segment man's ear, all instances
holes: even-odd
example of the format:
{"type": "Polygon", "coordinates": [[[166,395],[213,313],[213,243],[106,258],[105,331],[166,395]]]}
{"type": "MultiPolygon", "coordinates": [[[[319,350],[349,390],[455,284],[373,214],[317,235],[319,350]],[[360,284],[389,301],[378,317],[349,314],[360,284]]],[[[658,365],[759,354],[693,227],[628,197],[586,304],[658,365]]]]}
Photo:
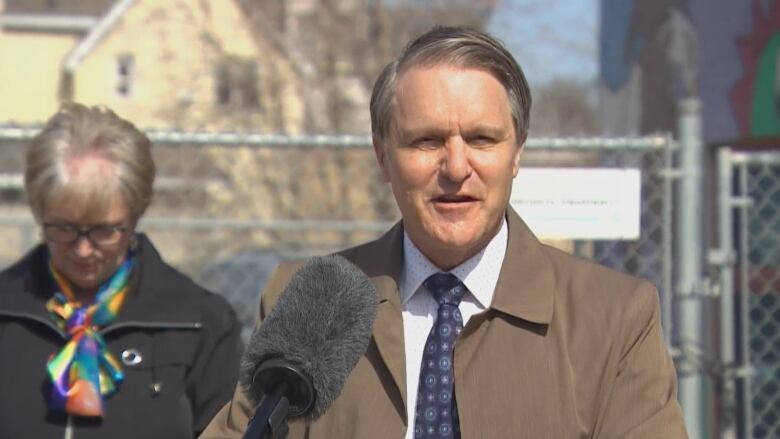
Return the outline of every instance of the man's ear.
{"type": "Polygon", "coordinates": [[[514,154],[512,159],[513,161],[512,166],[513,164],[513,176],[517,176],[519,170],[521,159],[525,144],[525,135],[523,138],[518,140],[517,149],[514,154]]]}
{"type": "Polygon", "coordinates": [[[378,165],[379,165],[383,181],[386,182],[390,182],[390,178],[388,170],[388,165],[387,161],[388,159],[385,148],[385,142],[381,140],[375,135],[372,135],[372,141],[374,150],[378,165]]]}

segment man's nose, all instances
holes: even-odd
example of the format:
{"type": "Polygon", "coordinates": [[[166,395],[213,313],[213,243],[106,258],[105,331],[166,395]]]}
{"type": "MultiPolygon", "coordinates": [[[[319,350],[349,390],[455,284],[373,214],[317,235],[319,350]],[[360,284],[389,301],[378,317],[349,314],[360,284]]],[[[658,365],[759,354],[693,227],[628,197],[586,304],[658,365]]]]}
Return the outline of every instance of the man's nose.
{"type": "Polygon", "coordinates": [[[454,137],[449,139],[444,149],[444,156],[442,160],[441,169],[442,176],[453,182],[462,182],[469,178],[473,170],[470,162],[468,146],[460,137],[454,137]]]}

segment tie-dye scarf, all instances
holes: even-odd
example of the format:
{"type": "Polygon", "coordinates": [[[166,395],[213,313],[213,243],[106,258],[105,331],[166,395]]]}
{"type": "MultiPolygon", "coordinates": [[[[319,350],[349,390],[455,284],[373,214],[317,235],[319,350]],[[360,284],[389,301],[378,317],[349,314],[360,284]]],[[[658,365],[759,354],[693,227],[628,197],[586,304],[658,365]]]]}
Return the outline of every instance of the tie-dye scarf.
{"type": "Polygon", "coordinates": [[[124,377],[120,364],[107,348],[104,339],[98,331],[115,319],[123,303],[127,291],[134,258],[129,253],[124,262],[113,276],[100,287],[92,304],[81,305],[77,303],[70,284],[50,263],[49,268],[60,290],[47,302],[46,307],[60,328],[67,333],[70,338],[61,351],[52,355],[47,364],[48,373],[52,382],[52,389],[50,403],[51,408],[74,415],[99,417],[103,415],[103,397],[113,393],[124,377]]]}

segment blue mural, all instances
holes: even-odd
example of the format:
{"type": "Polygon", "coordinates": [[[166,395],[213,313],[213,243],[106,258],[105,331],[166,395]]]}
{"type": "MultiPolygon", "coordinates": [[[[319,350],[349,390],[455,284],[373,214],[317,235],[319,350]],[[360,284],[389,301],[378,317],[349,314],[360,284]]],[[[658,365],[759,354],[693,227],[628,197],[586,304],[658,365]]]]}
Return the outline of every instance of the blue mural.
{"type": "Polygon", "coordinates": [[[672,132],[676,129],[676,102],[685,95],[698,96],[702,101],[704,139],[709,142],[780,136],[780,11],[780,0],[601,0],[600,68],[601,94],[607,131],[613,134],[644,134],[661,131],[672,132]]]}

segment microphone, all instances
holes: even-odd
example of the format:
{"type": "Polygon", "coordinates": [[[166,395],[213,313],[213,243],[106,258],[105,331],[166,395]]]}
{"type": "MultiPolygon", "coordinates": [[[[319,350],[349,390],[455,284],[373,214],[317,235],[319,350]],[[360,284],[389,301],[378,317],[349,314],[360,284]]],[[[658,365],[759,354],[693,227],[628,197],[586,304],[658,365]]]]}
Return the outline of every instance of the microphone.
{"type": "Polygon", "coordinates": [[[287,435],[287,417],[304,417],[310,420],[319,418],[339,395],[347,377],[367,348],[371,336],[378,300],[376,289],[370,280],[361,270],[340,255],[311,258],[292,278],[267,316],[251,336],[241,362],[240,383],[250,402],[257,407],[244,435],[243,439],[280,438],[287,435]]]}

